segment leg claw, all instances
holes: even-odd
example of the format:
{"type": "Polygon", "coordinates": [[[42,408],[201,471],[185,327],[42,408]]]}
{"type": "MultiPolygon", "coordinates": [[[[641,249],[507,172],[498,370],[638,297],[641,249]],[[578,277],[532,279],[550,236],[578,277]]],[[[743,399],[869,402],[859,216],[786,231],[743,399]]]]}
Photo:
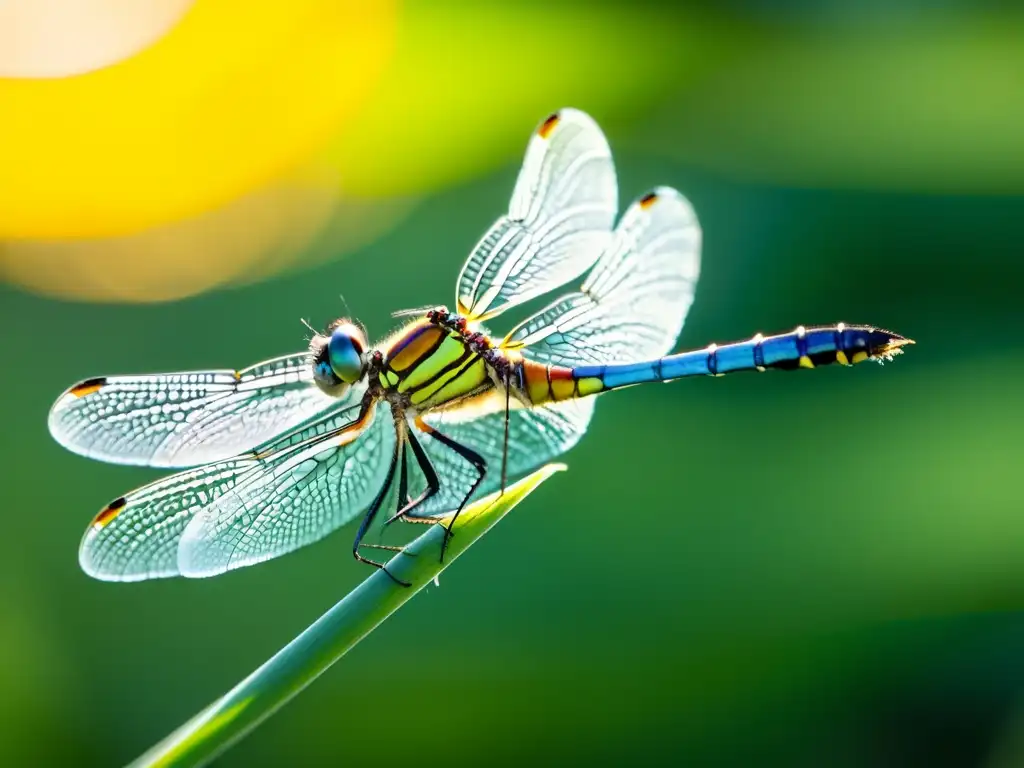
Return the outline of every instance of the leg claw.
{"type": "Polygon", "coordinates": [[[400,579],[395,576],[385,567],[381,567],[381,570],[389,576],[394,582],[403,587],[407,588],[412,586],[410,582],[406,582],[400,579]]]}

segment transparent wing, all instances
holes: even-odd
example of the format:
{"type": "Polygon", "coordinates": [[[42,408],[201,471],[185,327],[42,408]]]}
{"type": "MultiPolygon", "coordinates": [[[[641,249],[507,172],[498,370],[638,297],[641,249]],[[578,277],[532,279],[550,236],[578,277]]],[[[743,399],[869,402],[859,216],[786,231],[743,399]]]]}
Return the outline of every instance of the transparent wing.
{"type": "Polygon", "coordinates": [[[354,420],[359,406],[338,407],[317,422],[266,445],[260,451],[178,473],[145,486],[113,502],[98,515],[86,533],[80,547],[80,565],[89,575],[103,580],[130,581],[179,575],[207,575],[280,555],[323,537],[364,509],[387,469],[387,457],[380,459],[374,448],[395,437],[391,418],[378,416],[365,425],[357,438],[343,446],[328,441],[310,446],[311,439],[331,433],[354,420]],[[179,564],[183,536],[192,521],[204,515],[215,516],[226,502],[233,506],[236,498],[245,498],[253,506],[252,527],[235,526],[248,532],[237,557],[226,557],[222,567],[206,573],[183,571],[179,564]],[[308,471],[306,461],[314,461],[321,472],[308,471]],[[330,481],[329,491],[323,484],[321,473],[330,481]],[[290,492],[289,501],[280,500],[290,492]]]}
{"type": "Polygon", "coordinates": [[[617,186],[610,150],[602,131],[590,117],[578,110],[564,109],[545,120],[531,138],[506,217],[501,217],[480,241],[465,264],[457,282],[458,312],[473,319],[493,316],[504,310],[554,289],[579,276],[594,263],[607,244],[617,210],[617,186]]]}
{"type": "Polygon", "coordinates": [[[615,231],[612,241],[582,285],[581,291],[562,297],[515,328],[506,339],[505,347],[525,347],[522,354],[540,362],[571,366],[584,364],[637,362],[666,355],[674,345],[693,299],[700,268],[701,231],[694,211],[686,198],[673,189],[660,187],[631,204],[615,231]]]}
{"type": "MultiPolygon", "coordinates": [[[[508,477],[510,481],[549,461],[572,448],[585,432],[593,412],[596,398],[560,402],[534,408],[516,407],[509,413],[509,436],[508,477]]],[[[495,395],[488,402],[489,406],[484,413],[467,413],[466,409],[455,409],[427,414],[425,418],[428,423],[449,437],[481,454],[488,463],[488,472],[474,499],[498,489],[501,481],[502,456],[504,443],[504,397],[495,395]]],[[[432,515],[455,510],[477,477],[476,469],[459,455],[429,436],[419,433],[418,437],[439,476],[442,490],[415,511],[416,515],[432,515]]]]}
{"type": "Polygon", "coordinates": [[[307,420],[338,401],[314,386],[306,352],[267,361],[241,371],[213,371],[107,377],[87,380],[72,387],[57,400],[49,415],[49,429],[54,438],[67,449],[87,457],[115,463],[161,467],[184,467],[227,458],[250,449],[307,420]]]}
{"type": "Polygon", "coordinates": [[[253,468],[253,460],[242,458],[223,461],[179,473],[152,483],[114,501],[97,516],[86,532],[80,545],[79,560],[82,569],[92,577],[109,581],[134,581],[178,575],[177,552],[180,536],[197,511],[215,500],[253,468]]]}
{"type": "MultiPolygon", "coordinates": [[[[695,214],[686,199],[673,189],[659,188],[632,204],[617,228],[612,242],[586,279],[580,292],[565,296],[520,325],[510,334],[506,345],[521,348],[524,355],[546,363],[565,365],[606,362],[635,362],[666,354],[674,344],[692,301],[699,270],[701,233],[695,214]]],[[[530,408],[517,406],[510,412],[509,479],[530,471],[573,447],[587,429],[596,401],[593,397],[530,408]]],[[[426,420],[443,433],[485,456],[489,472],[476,497],[494,490],[499,486],[504,436],[504,398],[493,394],[482,407],[459,407],[426,415],[426,420]]],[[[421,440],[441,479],[442,491],[416,513],[434,514],[455,509],[476,477],[476,470],[456,453],[426,436],[421,440]]]]}
{"type": "MultiPolygon", "coordinates": [[[[186,577],[207,577],[276,557],[318,540],[355,517],[368,506],[385,480],[396,438],[393,420],[387,404],[380,404],[371,412],[370,420],[353,441],[340,446],[334,440],[314,446],[291,449],[266,461],[258,471],[248,474],[193,517],[182,534],[177,553],[177,568],[186,577]]],[[[333,419],[326,429],[337,429],[340,420],[333,419]]]]}

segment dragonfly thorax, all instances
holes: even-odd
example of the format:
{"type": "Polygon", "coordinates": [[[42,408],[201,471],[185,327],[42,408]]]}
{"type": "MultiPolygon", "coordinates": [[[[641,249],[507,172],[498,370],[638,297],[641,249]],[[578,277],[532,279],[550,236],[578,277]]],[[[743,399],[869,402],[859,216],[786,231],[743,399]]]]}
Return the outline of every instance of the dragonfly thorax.
{"type": "Polygon", "coordinates": [[[432,309],[419,319],[411,322],[386,341],[371,355],[368,376],[370,387],[378,389],[393,407],[407,413],[417,413],[448,405],[488,390],[492,387],[486,355],[492,344],[485,334],[472,329],[466,319],[441,308],[432,309]]]}

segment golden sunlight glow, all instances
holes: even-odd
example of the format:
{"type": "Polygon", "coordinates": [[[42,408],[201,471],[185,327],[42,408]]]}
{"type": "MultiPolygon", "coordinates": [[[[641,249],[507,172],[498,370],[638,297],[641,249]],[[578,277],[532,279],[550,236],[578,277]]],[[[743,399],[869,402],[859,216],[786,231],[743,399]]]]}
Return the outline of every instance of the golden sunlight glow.
{"type": "Polygon", "coordinates": [[[66,298],[108,301],[159,301],[184,298],[221,285],[251,282],[299,264],[308,264],[318,250],[328,250],[332,257],[365,244],[405,214],[411,203],[400,201],[363,201],[342,198],[333,179],[309,172],[240,198],[216,210],[180,221],[124,236],[101,238],[13,240],[0,243],[0,278],[39,293],[66,298]],[[317,237],[331,240],[328,249],[309,249],[317,237]]]}
{"type": "Polygon", "coordinates": [[[126,2],[122,0],[7,0],[0,3],[0,77],[38,78],[77,75],[110,65],[135,54],[168,32],[184,15],[196,0],[148,0],[144,3],[126,2]]]}
{"type": "Polygon", "coordinates": [[[349,120],[356,119],[392,52],[396,10],[393,2],[364,3],[353,0],[291,0],[281,3],[240,0],[199,0],[171,31],[139,54],[108,68],[63,79],[0,79],[0,223],[0,238],[96,238],[127,234],[204,212],[271,182],[304,162],[349,120]]]}

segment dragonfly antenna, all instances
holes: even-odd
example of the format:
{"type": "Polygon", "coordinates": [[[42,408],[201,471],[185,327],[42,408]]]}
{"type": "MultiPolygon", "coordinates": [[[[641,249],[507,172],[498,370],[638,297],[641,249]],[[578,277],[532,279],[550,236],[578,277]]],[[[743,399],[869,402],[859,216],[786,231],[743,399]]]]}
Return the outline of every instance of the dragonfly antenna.
{"type": "Polygon", "coordinates": [[[343,294],[339,293],[339,297],[344,305],[346,315],[350,317],[352,314],[351,309],[346,300],[343,294]]]}
{"type": "Polygon", "coordinates": [[[394,318],[414,316],[424,314],[429,310],[434,308],[433,305],[428,305],[421,307],[393,311],[390,315],[394,318]]]}

